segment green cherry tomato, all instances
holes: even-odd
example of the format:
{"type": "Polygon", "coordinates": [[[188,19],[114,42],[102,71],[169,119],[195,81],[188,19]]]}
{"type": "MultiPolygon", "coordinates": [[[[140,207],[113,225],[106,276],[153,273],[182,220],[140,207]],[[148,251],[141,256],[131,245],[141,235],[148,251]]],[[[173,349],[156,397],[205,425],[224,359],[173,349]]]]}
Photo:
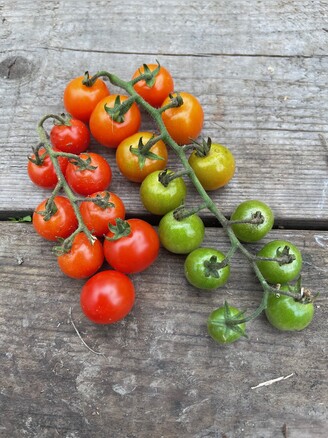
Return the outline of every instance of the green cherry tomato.
{"type": "MultiPolygon", "coordinates": [[[[154,171],[144,179],[140,187],[140,194],[141,200],[145,208],[150,212],[157,215],[164,215],[178,207],[182,204],[186,196],[186,186],[184,180],[180,177],[173,179],[166,186],[160,181],[161,175],[164,175],[162,171],[154,171]]],[[[163,171],[168,174],[173,173],[172,171],[163,171]]]]}
{"type": "Polygon", "coordinates": [[[225,255],[221,252],[212,248],[203,248],[198,248],[192,251],[187,257],[184,264],[184,268],[185,276],[189,283],[199,289],[207,289],[209,290],[218,288],[226,283],[230,274],[230,265],[220,268],[220,263],[225,259],[225,255]]]}
{"type": "Polygon", "coordinates": [[[209,316],[207,323],[207,327],[209,335],[211,336],[213,340],[221,344],[229,344],[234,342],[244,335],[246,327],[245,323],[237,324],[236,326],[228,325],[226,322],[226,316],[237,319],[242,318],[242,313],[237,308],[227,305],[215,309],[209,316]]]}
{"type": "MultiPolygon", "coordinates": [[[[294,298],[277,293],[278,294],[270,294],[265,312],[267,318],[271,325],[282,331],[299,331],[305,329],[312,321],[314,314],[314,307],[313,302],[303,302],[295,300],[294,298]]],[[[279,290],[288,290],[288,286],[282,286],[279,290]]]]}
{"type": "Polygon", "coordinates": [[[272,284],[284,284],[290,282],[298,276],[302,267],[302,256],[298,248],[290,242],[283,240],[275,240],[268,243],[258,252],[257,256],[267,258],[281,259],[281,262],[274,260],[258,260],[256,263],[262,274],[267,281],[272,284]],[[282,258],[286,259],[287,262],[290,257],[290,262],[282,264],[282,258]]]}
{"type": "Polygon", "coordinates": [[[231,221],[244,221],[253,220],[255,223],[237,223],[230,225],[238,239],[244,242],[255,242],[263,238],[271,230],[274,223],[274,216],[272,211],[268,205],[258,200],[247,200],[238,205],[231,217],[231,221]]]}
{"type": "Polygon", "coordinates": [[[235,170],[235,160],[233,155],[229,149],[220,144],[212,143],[209,151],[206,156],[201,156],[195,151],[191,154],[188,161],[204,188],[204,189],[209,191],[217,189],[226,185],[233,177],[235,170]]]}
{"type": "Polygon", "coordinates": [[[203,222],[198,215],[194,214],[182,219],[177,220],[174,215],[174,210],[165,214],[159,223],[158,232],[161,243],[168,251],[178,254],[187,254],[200,246],[203,240],[205,232],[205,228],[203,222]]]}

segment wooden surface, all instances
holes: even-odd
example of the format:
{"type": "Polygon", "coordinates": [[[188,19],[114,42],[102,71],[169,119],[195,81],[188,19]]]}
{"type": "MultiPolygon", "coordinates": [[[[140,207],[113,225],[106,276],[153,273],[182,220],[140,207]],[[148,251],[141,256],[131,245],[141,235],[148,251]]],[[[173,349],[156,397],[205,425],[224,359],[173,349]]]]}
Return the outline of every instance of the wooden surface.
{"type": "MultiPolygon", "coordinates": [[[[328,1],[221,0],[189,3],[172,0],[148,4],[139,0],[76,2],[72,0],[50,2],[13,0],[0,3],[0,188],[0,322],[0,437],[21,437],[114,438],[164,437],[225,438],[326,437],[328,433],[327,348],[328,151],[319,138],[320,133],[328,135],[328,1]],[[225,348],[215,345],[206,333],[206,317],[225,300],[244,309],[254,309],[260,300],[260,289],[245,260],[238,254],[234,260],[231,278],[226,287],[215,293],[204,294],[187,285],[182,273],[183,257],[170,255],[162,249],[158,262],[145,272],[134,276],[138,296],[134,310],[124,321],[112,327],[97,327],[83,317],[79,307],[79,292],[83,282],[68,279],[59,272],[49,244],[38,237],[30,224],[13,224],[7,218],[31,212],[48,193],[35,188],[26,176],[26,157],[37,142],[36,124],[44,114],[63,112],[62,95],[67,81],[85,71],[109,70],[126,79],[142,64],[156,59],[173,73],[177,90],[194,92],[202,103],[205,114],[204,135],[229,147],[236,157],[237,171],[232,183],[212,196],[227,216],[242,199],[256,198],[267,202],[275,212],[276,228],[267,239],[286,238],[300,246],[304,259],[304,284],[320,294],[316,304],[316,317],[309,329],[297,334],[279,333],[268,325],[263,315],[248,326],[249,338],[225,348]],[[254,386],[281,377],[287,377],[268,386],[254,386]],[[100,355],[90,351],[82,342],[75,328],[87,344],[100,355]]],[[[114,173],[111,187],[126,203],[129,215],[146,216],[139,199],[138,186],[125,181],[116,168],[114,151],[105,150],[93,142],[91,149],[103,153],[112,165],[114,173]]],[[[208,214],[203,214],[207,224],[206,242],[223,250],[228,248],[227,239],[208,214]]],[[[189,185],[188,205],[196,205],[198,201],[189,185]]],[[[154,125],[145,117],[142,128],[149,129],[154,125]]],[[[178,162],[171,155],[170,168],[178,168],[178,162]]]]}

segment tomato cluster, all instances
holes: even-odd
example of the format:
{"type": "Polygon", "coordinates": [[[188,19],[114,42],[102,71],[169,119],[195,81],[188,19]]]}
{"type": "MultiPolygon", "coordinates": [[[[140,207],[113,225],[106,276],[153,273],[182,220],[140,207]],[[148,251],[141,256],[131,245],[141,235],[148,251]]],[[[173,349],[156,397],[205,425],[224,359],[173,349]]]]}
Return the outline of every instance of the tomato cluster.
{"type": "MultiPolygon", "coordinates": [[[[160,245],[169,252],[185,255],[184,271],[187,282],[198,289],[214,290],[225,285],[229,279],[231,259],[240,242],[256,242],[265,237],[274,225],[274,217],[270,207],[258,200],[248,200],[237,206],[230,218],[219,221],[231,232],[232,250],[226,255],[217,249],[202,246],[206,227],[197,211],[186,208],[187,187],[184,180],[185,175],[190,175],[201,196],[206,191],[218,190],[230,182],[235,172],[235,160],[231,151],[226,147],[209,139],[198,140],[203,128],[204,114],[201,102],[193,95],[185,91],[177,92],[170,72],[158,64],[145,64],[133,73],[130,81],[124,82],[108,74],[110,81],[121,86],[128,94],[112,94],[103,79],[97,76],[91,77],[87,73],[70,81],[64,91],[63,104],[68,115],[56,116],[49,135],[40,124],[41,143],[33,150],[28,162],[28,174],[33,183],[54,192],[34,210],[33,223],[35,230],[44,238],[59,243],[56,248],[59,269],[69,277],[86,280],[81,292],[80,301],[83,312],[91,321],[101,324],[111,324],[124,318],[132,309],[135,299],[135,290],[131,276],[150,267],[158,257],[160,245]],[[147,222],[139,218],[125,219],[126,207],[118,194],[109,191],[114,164],[127,180],[139,184],[141,201],[147,211],[159,217],[158,232],[147,222]],[[191,153],[184,160],[184,170],[175,172],[167,168],[170,147],[184,154],[191,153]],[[109,163],[102,155],[91,150],[90,143],[91,138],[101,145],[115,150],[115,163],[109,163]],[[148,111],[158,122],[159,133],[142,130],[142,109],[148,111]]],[[[256,266],[268,289],[280,285],[280,293],[290,290],[288,284],[299,276],[302,263],[301,253],[292,243],[284,241],[274,241],[266,244],[256,255],[256,266]]],[[[271,293],[266,305],[266,314],[271,324],[282,330],[301,330],[309,324],[313,315],[313,303],[308,300],[295,301],[291,294],[279,295],[271,293]]],[[[245,334],[245,315],[237,309],[226,304],[213,311],[208,318],[208,333],[216,341],[224,344],[233,342],[245,334]]]]}

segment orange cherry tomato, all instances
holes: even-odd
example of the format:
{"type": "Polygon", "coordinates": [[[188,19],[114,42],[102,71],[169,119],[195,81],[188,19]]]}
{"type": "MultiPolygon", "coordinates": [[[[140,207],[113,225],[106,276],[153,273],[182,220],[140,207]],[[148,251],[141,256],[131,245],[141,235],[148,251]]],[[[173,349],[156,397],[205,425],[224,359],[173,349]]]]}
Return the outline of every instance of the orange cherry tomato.
{"type": "Polygon", "coordinates": [[[74,117],[86,123],[88,123],[92,112],[99,101],[110,94],[110,93],[104,81],[98,78],[92,86],[87,86],[83,84],[84,76],[80,76],[75,78],[69,82],[65,89],[63,98],[66,111],[74,117]]]}
{"type": "MultiPolygon", "coordinates": [[[[177,144],[182,145],[191,143],[191,140],[197,138],[201,132],[203,126],[204,116],[203,108],[195,96],[190,93],[182,92],[179,93],[183,100],[183,104],[178,107],[168,109],[162,113],[162,119],[170,135],[177,144]]],[[[168,97],[163,101],[162,107],[170,103],[170,98],[168,97]]],[[[178,93],[173,93],[174,98],[178,93]]]]}
{"type": "Polygon", "coordinates": [[[139,140],[142,139],[144,145],[155,135],[150,132],[139,132],[123,140],[119,145],[116,151],[116,159],[117,165],[121,173],[129,180],[135,182],[142,182],[146,176],[156,170],[161,170],[166,168],[168,158],[168,154],[166,146],[164,142],[160,140],[151,147],[150,152],[162,158],[163,159],[158,159],[146,158],[143,167],[140,166],[139,158],[129,148],[138,149],[139,140]]]}
{"type": "MultiPolygon", "coordinates": [[[[140,111],[136,103],[133,103],[131,107],[123,116],[123,121],[115,121],[106,111],[104,107],[113,108],[118,95],[109,95],[99,102],[92,113],[90,119],[90,129],[93,136],[101,145],[111,148],[116,148],[119,144],[122,141],[127,137],[137,132],[141,123],[141,116],[140,111]]],[[[128,97],[124,95],[119,95],[121,103],[125,101],[128,97]]]]}

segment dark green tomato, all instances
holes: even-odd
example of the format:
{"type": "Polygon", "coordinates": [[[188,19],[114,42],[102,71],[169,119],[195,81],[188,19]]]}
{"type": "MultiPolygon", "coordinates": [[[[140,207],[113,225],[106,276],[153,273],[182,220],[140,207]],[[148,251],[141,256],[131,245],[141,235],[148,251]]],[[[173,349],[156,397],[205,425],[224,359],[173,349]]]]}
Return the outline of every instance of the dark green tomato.
{"type": "Polygon", "coordinates": [[[255,242],[263,238],[271,230],[274,223],[274,216],[272,211],[269,206],[262,202],[257,200],[247,200],[238,205],[231,217],[231,221],[263,220],[262,223],[253,224],[249,223],[232,224],[231,226],[238,239],[244,242],[255,242]]]}
{"type": "Polygon", "coordinates": [[[199,289],[207,289],[209,290],[218,288],[226,283],[230,274],[230,266],[228,265],[222,268],[218,266],[225,258],[225,255],[221,252],[212,248],[197,248],[190,253],[185,260],[184,267],[185,276],[189,283],[199,289]]]}
{"type": "Polygon", "coordinates": [[[140,187],[140,197],[145,208],[150,212],[157,215],[164,215],[178,207],[182,204],[186,196],[186,186],[184,181],[181,177],[171,180],[167,186],[164,186],[159,180],[159,176],[162,171],[154,171],[144,179],[140,187]]]}
{"type": "Polygon", "coordinates": [[[295,259],[289,263],[281,264],[277,261],[259,260],[256,263],[262,274],[267,281],[272,284],[284,284],[290,282],[298,276],[302,268],[302,256],[298,248],[290,242],[283,240],[275,240],[266,244],[257,254],[258,257],[273,258],[281,258],[286,251],[291,255],[295,257],[295,259]]]}
{"type": "Polygon", "coordinates": [[[198,215],[194,214],[183,219],[179,220],[175,219],[172,211],[163,216],[159,224],[158,232],[161,243],[168,251],[178,254],[187,254],[200,246],[203,240],[205,232],[205,228],[203,222],[198,215]]]}
{"type": "MultiPolygon", "coordinates": [[[[277,293],[279,294],[270,294],[265,312],[267,318],[271,325],[282,331],[299,331],[305,329],[312,321],[314,314],[314,307],[313,302],[306,302],[296,301],[294,298],[277,293]]],[[[288,290],[288,286],[283,286],[281,290],[288,290]]]]}
{"type": "MultiPolygon", "coordinates": [[[[234,342],[238,339],[245,334],[246,325],[245,323],[239,324],[235,326],[229,326],[226,322],[226,307],[222,306],[215,310],[209,315],[207,323],[208,332],[211,337],[217,342],[221,344],[229,344],[234,342]]],[[[228,305],[229,312],[231,317],[242,318],[241,312],[236,308],[228,305]]]]}

